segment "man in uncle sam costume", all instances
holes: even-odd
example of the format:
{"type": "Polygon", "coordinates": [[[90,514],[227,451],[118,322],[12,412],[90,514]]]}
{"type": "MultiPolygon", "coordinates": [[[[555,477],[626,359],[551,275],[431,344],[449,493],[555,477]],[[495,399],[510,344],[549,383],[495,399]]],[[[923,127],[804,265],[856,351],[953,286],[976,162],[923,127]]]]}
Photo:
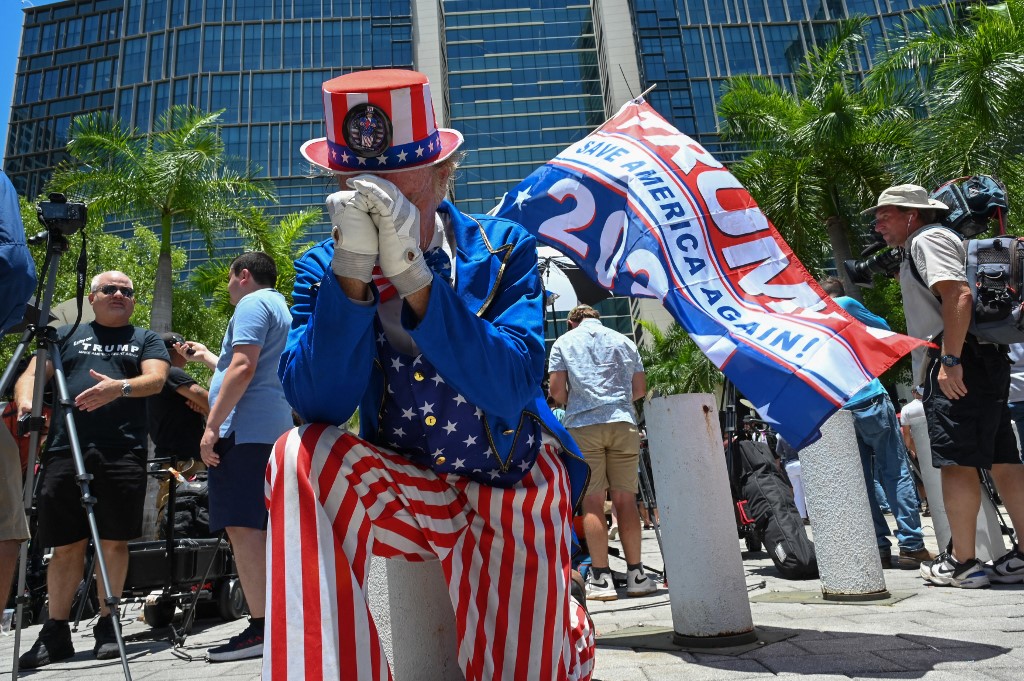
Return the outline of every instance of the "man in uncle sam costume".
{"type": "Polygon", "coordinates": [[[570,518],[589,473],[576,447],[547,407],[540,388],[544,370],[542,285],[537,266],[535,239],[512,220],[462,214],[444,198],[457,163],[461,133],[436,127],[427,78],[415,71],[375,70],[341,76],[323,84],[327,137],[306,142],[301,151],[311,163],[339,176],[340,191],[326,198],[334,235],[296,261],[294,321],[279,371],[290,403],[308,424],[281,437],[268,468],[270,517],[269,590],[264,675],[274,679],[387,679],[387,661],[366,603],[366,584],[370,555],[416,561],[440,559],[454,611],[460,665],[467,679],[590,679],[593,666],[593,628],[585,609],[570,595],[570,518]],[[360,407],[360,437],[337,427],[360,407]]]}

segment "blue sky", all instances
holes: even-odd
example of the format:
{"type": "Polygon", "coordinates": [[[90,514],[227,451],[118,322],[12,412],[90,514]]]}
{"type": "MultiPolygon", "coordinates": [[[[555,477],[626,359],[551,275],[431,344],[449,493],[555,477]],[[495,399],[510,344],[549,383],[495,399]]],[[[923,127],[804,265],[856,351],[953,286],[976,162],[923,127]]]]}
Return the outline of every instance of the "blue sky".
{"type": "Polygon", "coordinates": [[[24,17],[22,8],[26,6],[40,6],[50,4],[57,0],[0,0],[0,132],[1,148],[6,150],[7,131],[14,80],[17,64],[17,55],[20,44],[21,32],[24,17]]]}

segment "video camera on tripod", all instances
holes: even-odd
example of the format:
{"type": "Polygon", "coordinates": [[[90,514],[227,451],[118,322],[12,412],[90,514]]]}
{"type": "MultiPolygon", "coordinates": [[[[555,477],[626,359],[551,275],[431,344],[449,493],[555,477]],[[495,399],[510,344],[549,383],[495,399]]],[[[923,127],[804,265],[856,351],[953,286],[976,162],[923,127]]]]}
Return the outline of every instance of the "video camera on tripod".
{"type": "Polygon", "coordinates": [[[49,201],[39,202],[36,207],[37,219],[47,229],[28,239],[29,243],[42,243],[50,234],[55,233],[64,237],[69,236],[84,228],[87,222],[87,206],[80,202],[68,202],[66,196],[61,193],[49,193],[49,201]]]}
{"type": "Polygon", "coordinates": [[[85,204],[80,202],[68,202],[66,196],[60,193],[52,193],[48,195],[49,201],[37,203],[37,216],[41,224],[50,229],[58,230],[65,235],[70,235],[85,227],[87,220],[87,208],[85,204]]]}
{"type": "MultiPolygon", "coordinates": [[[[990,230],[990,220],[995,216],[1001,229],[1005,228],[1005,217],[1008,207],[1006,187],[997,179],[985,174],[963,178],[958,178],[945,183],[930,194],[931,198],[940,201],[951,208],[941,223],[955,230],[966,240],[990,230]]],[[[898,272],[905,255],[904,248],[887,248],[883,238],[875,231],[873,221],[866,236],[867,244],[861,252],[861,258],[847,260],[843,263],[851,280],[860,287],[872,288],[874,274],[893,276],[898,272]]]]}

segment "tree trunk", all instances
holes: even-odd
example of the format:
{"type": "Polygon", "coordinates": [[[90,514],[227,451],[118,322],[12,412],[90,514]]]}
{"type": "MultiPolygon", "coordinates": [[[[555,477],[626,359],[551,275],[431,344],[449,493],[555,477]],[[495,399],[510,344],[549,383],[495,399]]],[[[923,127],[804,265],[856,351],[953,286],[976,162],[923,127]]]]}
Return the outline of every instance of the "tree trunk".
{"type": "Polygon", "coordinates": [[[840,216],[830,216],[826,222],[826,228],[839,278],[842,280],[847,296],[851,297],[858,301],[863,302],[861,290],[851,279],[843,263],[846,260],[854,258],[848,239],[845,222],[840,216]]]}
{"type": "Polygon", "coordinates": [[[168,332],[172,331],[172,296],[173,292],[172,283],[171,244],[170,242],[171,218],[168,214],[162,217],[161,234],[161,242],[154,288],[150,327],[156,333],[168,332]]]}

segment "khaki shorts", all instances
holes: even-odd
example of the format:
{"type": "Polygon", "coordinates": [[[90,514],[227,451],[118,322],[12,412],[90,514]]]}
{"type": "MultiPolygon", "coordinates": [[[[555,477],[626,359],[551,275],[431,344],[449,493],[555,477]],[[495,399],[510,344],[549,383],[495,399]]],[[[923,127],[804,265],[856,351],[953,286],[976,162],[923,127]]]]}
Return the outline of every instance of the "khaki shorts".
{"type": "Polygon", "coordinates": [[[591,470],[590,484],[586,492],[587,495],[609,490],[615,490],[634,493],[638,491],[638,470],[640,446],[640,437],[636,426],[628,422],[613,422],[568,429],[581,451],[591,470]]]}
{"type": "Polygon", "coordinates": [[[19,449],[17,443],[5,426],[0,425],[0,541],[13,540],[21,541],[30,538],[23,503],[23,487],[19,449]]]}

